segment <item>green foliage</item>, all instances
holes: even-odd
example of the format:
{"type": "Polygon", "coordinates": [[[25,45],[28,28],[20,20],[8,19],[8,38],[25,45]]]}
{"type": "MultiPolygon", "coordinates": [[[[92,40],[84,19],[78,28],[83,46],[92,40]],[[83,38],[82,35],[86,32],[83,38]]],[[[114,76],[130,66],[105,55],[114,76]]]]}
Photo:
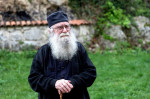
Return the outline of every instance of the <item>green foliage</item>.
{"type": "Polygon", "coordinates": [[[143,40],[142,39],[138,39],[138,43],[143,44],[143,40]]]}
{"type": "Polygon", "coordinates": [[[126,49],[131,48],[131,47],[130,43],[126,41],[121,41],[123,42],[119,41],[117,42],[116,43],[115,49],[118,50],[126,49]]]}
{"type": "Polygon", "coordinates": [[[95,27],[96,33],[95,32],[94,36],[97,37],[100,35],[104,34],[104,28],[107,26],[105,25],[109,26],[109,25],[105,18],[101,17],[102,18],[98,17],[97,20],[95,27]]]}
{"type": "Polygon", "coordinates": [[[31,0],[27,0],[31,3],[33,1],[31,0]]]}
{"type": "Polygon", "coordinates": [[[115,7],[112,2],[108,1],[108,3],[107,1],[105,6],[104,4],[104,9],[105,9],[109,10],[105,12],[107,13],[104,14],[105,19],[106,17],[108,21],[115,24],[118,24],[124,27],[129,27],[130,22],[129,18],[125,15],[122,9],[118,8],[115,7]]]}
{"type": "Polygon", "coordinates": [[[107,34],[102,34],[102,35],[104,39],[112,41],[112,42],[116,40],[115,39],[109,35],[107,34]]]}
{"type": "Polygon", "coordinates": [[[90,19],[95,20],[96,18],[98,13],[100,13],[100,5],[103,5],[105,0],[69,0],[69,7],[70,5],[73,11],[77,16],[79,18],[87,19],[88,20],[92,20],[90,19]]]}
{"type": "Polygon", "coordinates": [[[112,1],[115,6],[120,8],[124,10],[126,13],[131,15],[132,16],[137,16],[142,15],[143,16],[150,17],[150,1],[148,0],[112,0],[112,1]]]}
{"type": "Polygon", "coordinates": [[[92,20],[95,24],[95,31],[96,31],[94,36],[97,37],[100,35],[104,34],[104,28],[110,26],[110,24],[117,24],[122,26],[123,27],[130,28],[130,24],[135,25],[134,20],[133,22],[133,17],[136,16],[141,16],[139,15],[145,16],[150,18],[150,1],[148,0],[69,0],[69,4],[72,8],[75,13],[76,13],[79,18],[83,18],[85,19],[92,20]]]}
{"type": "Polygon", "coordinates": [[[24,43],[21,39],[19,42],[20,45],[24,44],[24,43]]]}
{"type": "Polygon", "coordinates": [[[124,11],[122,9],[118,8],[115,7],[112,2],[108,0],[101,8],[104,9],[103,12],[103,14],[98,17],[97,20],[96,26],[97,34],[98,35],[99,33],[99,35],[104,33],[104,30],[102,30],[106,27],[109,27],[111,23],[112,24],[117,24],[122,26],[123,27],[129,28],[131,23],[129,17],[130,16],[125,15],[124,11]]]}

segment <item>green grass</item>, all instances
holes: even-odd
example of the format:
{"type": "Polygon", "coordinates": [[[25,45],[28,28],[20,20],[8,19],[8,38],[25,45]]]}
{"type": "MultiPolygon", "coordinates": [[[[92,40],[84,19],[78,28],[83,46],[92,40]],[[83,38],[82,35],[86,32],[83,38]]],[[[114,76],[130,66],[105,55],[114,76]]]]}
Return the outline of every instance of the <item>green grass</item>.
{"type": "MultiPolygon", "coordinates": [[[[101,53],[89,53],[90,57],[97,69],[97,76],[96,80],[93,85],[89,88],[88,88],[90,95],[91,99],[150,99],[150,81],[149,76],[150,78],[150,53],[145,51],[138,51],[130,50],[132,51],[116,52],[109,52],[107,51],[100,54],[101,53]]],[[[4,50],[3,50],[1,51],[0,52],[0,99],[37,99],[37,93],[33,91],[32,90],[29,85],[27,80],[30,70],[31,63],[36,51],[30,51],[12,52],[4,50]]]]}
{"type": "Polygon", "coordinates": [[[150,53],[146,52],[139,51],[130,51],[132,52],[125,51],[127,52],[120,53],[114,52],[112,53],[108,52],[101,54],[95,53],[97,54],[90,54],[90,56],[97,68],[97,78],[94,84],[89,89],[91,99],[150,99],[150,78],[149,80],[150,74],[150,53]]]}
{"type": "Polygon", "coordinates": [[[18,52],[0,51],[0,99],[37,99],[37,94],[31,90],[30,86],[29,85],[27,80],[30,70],[30,68],[35,51],[30,51],[18,52]]]}

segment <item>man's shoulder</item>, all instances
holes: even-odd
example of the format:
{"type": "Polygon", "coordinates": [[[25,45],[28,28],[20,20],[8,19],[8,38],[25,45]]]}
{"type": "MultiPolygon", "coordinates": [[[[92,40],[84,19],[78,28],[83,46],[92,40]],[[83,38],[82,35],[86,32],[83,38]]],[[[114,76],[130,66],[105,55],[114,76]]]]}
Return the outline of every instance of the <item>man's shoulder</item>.
{"type": "Polygon", "coordinates": [[[37,51],[42,52],[47,52],[50,48],[49,44],[48,43],[43,45],[39,48],[39,50],[37,51]]]}
{"type": "Polygon", "coordinates": [[[43,45],[39,48],[42,49],[48,49],[50,47],[49,44],[50,43],[47,43],[43,45]]]}
{"type": "Polygon", "coordinates": [[[79,42],[77,42],[78,47],[84,46],[79,42]]]}
{"type": "Polygon", "coordinates": [[[83,43],[77,42],[78,47],[78,51],[82,52],[85,51],[85,47],[81,44],[83,43]]]}

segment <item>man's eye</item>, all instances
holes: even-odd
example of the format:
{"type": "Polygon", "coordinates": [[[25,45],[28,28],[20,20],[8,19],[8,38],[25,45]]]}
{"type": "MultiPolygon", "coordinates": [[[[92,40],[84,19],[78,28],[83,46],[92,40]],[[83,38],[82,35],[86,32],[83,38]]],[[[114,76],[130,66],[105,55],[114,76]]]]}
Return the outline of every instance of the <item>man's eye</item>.
{"type": "Polygon", "coordinates": [[[56,28],[60,29],[59,30],[63,29],[63,26],[61,26],[56,28]]]}
{"type": "Polygon", "coordinates": [[[65,28],[68,29],[70,27],[67,25],[65,25],[65,28]]]}

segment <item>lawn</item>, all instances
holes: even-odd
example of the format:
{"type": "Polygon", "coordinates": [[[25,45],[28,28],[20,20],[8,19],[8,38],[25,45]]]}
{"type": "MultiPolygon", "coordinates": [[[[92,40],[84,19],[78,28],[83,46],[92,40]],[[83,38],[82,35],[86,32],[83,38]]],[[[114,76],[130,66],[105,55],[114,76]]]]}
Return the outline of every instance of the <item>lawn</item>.
{"type": "MultiPolygon", "coordinates": [[[[142,51],[138,51],[130,50],[132,51],[128,51],[118,52],[116,51],[112,52],[108,52],[108,51],[101,53],[94,53],[94,54],[89,52],[89,56],[93,62],[97,69],[97,76],[96,80],[93,85],[89,88],[88,88],[90,95],[91,99],[150,99],[150,52],[142,51]]],[[[7,51],[2,50],[1,52],[0,50],[0,99],[37,99],[37,93],[34,92],[30,87],[27,80],[30,70],[31,63],[36,51],[29,51],[13,52],[7,51]]]]}

